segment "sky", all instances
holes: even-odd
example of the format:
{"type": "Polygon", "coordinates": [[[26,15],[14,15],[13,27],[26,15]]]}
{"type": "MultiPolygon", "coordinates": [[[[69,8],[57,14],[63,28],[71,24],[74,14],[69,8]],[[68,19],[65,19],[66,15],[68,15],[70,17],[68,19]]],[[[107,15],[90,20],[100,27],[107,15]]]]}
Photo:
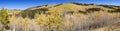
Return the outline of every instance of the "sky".
{"type": "Polygon", "coordinates": [[[83,3],[90,4],[91,3],[98,4],[111,5],[115,5],[120,6],[120,0],[0,0],[0,9],[4,7],[8,9],[22,9],[23,10],[31,7],[40,6],[48,4],[58,4],[65,3],[74,2],[83,3]]]}

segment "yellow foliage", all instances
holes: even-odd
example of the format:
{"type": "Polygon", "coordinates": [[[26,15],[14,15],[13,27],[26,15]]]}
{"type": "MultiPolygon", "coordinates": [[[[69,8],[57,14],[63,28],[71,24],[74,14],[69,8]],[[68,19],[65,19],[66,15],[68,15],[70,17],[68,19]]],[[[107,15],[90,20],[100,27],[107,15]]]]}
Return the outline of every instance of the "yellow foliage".
{"type": "Polygon", "coordinates": [[[29,31],[30,26],[29,28],[30,25],[30,22],[29,18],[25,18],[24,24],[25,28],[25,31],[29,31]]]}

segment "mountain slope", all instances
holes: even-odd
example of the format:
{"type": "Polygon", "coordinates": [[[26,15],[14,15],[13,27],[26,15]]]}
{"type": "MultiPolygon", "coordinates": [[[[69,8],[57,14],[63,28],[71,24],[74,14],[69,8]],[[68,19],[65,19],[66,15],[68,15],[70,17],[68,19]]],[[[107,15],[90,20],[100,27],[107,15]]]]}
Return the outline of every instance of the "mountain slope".
{"type": "Polygon", "coordinates": [[[64,4],[57,4],[49,5],[39,6],[31,8],[29,8],[21,12],[22,15],[23,13],[23,16],[28,16],[32,18],[33,20],[36,13],[39,14],[44,13],[42,14],[48,15],[52,13],[56,13],[60,14],[61,17],[66,21],[68,21],[72,23],[72,26],[69,28],[73,28],[73,30],[82,31],[82,30],[85,31],[92,30],[96,30],[94,31],[102,29],[105,30],[109,28],[110,25],[110,27],[115,25],[112,24],[118,25],[116,27],[119,26],[120,26],[120,25],[117,24],[119,24],[120,20],[120,15],[119,17],[120,13],[119,14],[120,10],[120,6],[105,5],[101,5],[89,4],[73,3],[68,3],[64,4]]]}
{"type": "Polygon", "coordinates": [[[55,9],[59,9],[60,11],[69,10],[75,11],[76,10],[86,11],[86,9],[93,8],[101,8],[103,10],[107,10],[105,11],[110,10],[119,9],[119,6],[106,5],[99,5],[91,4],[87,4],[75,3],[74,2],[72,3],[60,4],[53,4],[49,5],[39,6],[27,9],[25,10],[33,10],[42,8],[55,9]]]}

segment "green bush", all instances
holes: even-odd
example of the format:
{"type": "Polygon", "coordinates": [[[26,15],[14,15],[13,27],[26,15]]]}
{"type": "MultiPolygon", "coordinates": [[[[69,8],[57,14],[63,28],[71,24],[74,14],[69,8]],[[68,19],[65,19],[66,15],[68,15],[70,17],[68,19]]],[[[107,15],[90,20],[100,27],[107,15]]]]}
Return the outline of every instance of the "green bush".
{"type": "Polygon", "coordinates": [[[89,10],[88,8],[86,12],[90,13],[96,11],[100,11],[102,9],[98,8],[89,8],[89,10]]]}
{"type": "Polygon", "coordinates": [[[120,9],[115,9],[117,10],[109,11],[108,12],[112,13],[116,13],[120,12],[120,9]]]}
{"type": "Polygon", "coordinates": [[[21,12],[23,13],[19,14],[24,18],[28,16],[28,17],[33,18],[34,18],[35,14],[39,14],[44,13],[49,10],[46,8],[39,8],[41,9],[29,10],[25,10],[21,12]]]}

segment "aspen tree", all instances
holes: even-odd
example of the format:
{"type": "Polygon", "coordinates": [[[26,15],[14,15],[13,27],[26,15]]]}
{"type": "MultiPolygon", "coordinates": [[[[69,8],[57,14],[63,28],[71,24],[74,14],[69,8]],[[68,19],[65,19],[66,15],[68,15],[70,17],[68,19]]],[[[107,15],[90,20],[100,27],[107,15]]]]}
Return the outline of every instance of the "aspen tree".
{"type": "Polygon", "coordinates": [[[16,22],[16,17],[14,12],[11,17],[9,17],[11,23],[10,24],[12,27],[13,25],[13,30],[11,31],[15,31],[16,29],[16,24],[19,22],[16,22]]]}
{"type": "Polygon", "coordinates": [[[57,11],[53,11],[49,14],[51,15],[48,15],[47,22],[47,26],[49,30],[50,31],[51,31],[51,29],[55,28],[55,31],[60,31],[60,25],[62,21],[62,19],[60,15],[57,11]]]}
{"type": "Polygon", "coordinates": [[[30,23],[30,21],[28,17],[26,18],[25,19],[24,23],[25,27],[25,31],[29,31],[30,23]]]}
{"type": "Polygon", "coordinates": [[[2,8],[1,12],[0,13],[1,13],[0,16],[2,18],[0,22],[3,24],[3,29],[6,30],[4,29],[9,29],[8,25],[9,23],[8,16],[8,12],[6,8],[2,8]]]}

